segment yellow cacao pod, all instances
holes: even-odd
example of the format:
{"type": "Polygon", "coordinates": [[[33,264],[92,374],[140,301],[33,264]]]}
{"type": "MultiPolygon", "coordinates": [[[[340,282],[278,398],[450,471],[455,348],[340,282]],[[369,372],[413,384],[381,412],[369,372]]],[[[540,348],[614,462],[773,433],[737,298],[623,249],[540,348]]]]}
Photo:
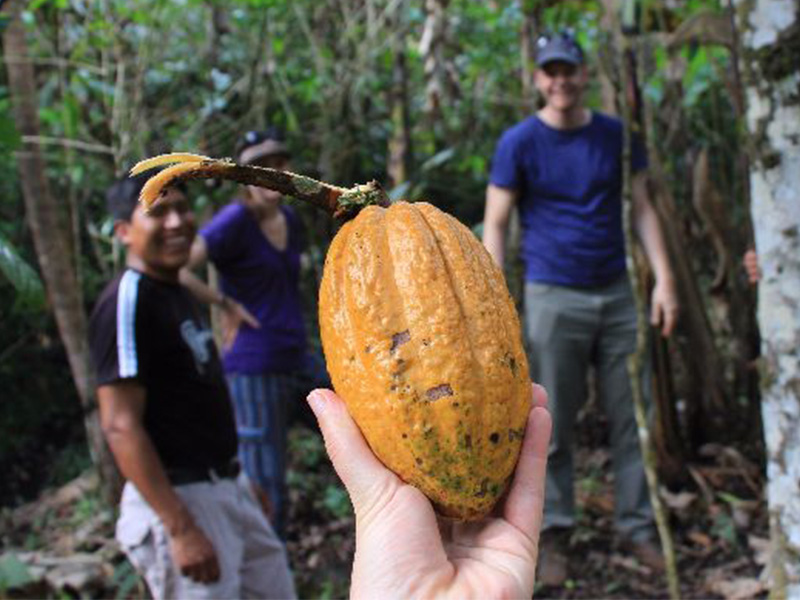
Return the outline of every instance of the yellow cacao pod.
{"type": "Polygon", "coordinates": [[[441,514],[462,520],[475,520],[487,516],[503,492],[516,465],[530,407],[531,388],[518,317],[501,272],[477,238],[456,219],[429,204],[398,202],[387,208],[367,206],[335,236],[326,258],[319,305],[322,344],[332,381],[376,456],[402,479],[427,494],[441,514]]]}

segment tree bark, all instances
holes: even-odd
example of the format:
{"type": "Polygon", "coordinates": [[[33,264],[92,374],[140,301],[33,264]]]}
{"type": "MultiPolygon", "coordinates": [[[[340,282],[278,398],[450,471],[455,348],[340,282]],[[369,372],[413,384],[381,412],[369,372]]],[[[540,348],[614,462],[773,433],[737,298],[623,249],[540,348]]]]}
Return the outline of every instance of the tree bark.
{"type": "MultiPolygon", "coordinates": [[[[63,211],[51,193],[45,173],[45,163],[37,143],[26,141],[17,156],[27,216],[48,297],[67,356],[72,375],[84,410],[84,422],[91,454],[101,477],[104,499],[114,502],[120,479],[101,431],[94,392],[94,375],[91,367],[87,335],[87,322],[83,307],[83,298],[72,258],[74,251],[70,243],[69,223],[63,217],[63,211]]],[[[13,101],[17,127],[25,140],[39,135],[38,105],[34,70],[29,59],[24,27],[20,15],[23,3],[10,2],[5,14],[10,18],[3,36],[4,55],[15,59],[6,61],[9,91],[13,101]]]]}
{"type": "Polygon", "coordinates": [[[533,0],[524,0],[521,5],[522,13],[522,22],[520,36],[520,56],[522,99],[522,107],[523,117],[530,115],[536,110],[537,98],[537,93],[534,80],[536,45],[539,34],[539,23],[542,4],[533,0]]]}
{"type": "Polygon", "coordinates": [[[425,0],[424,4],[426,16],[422,36],[419,43],[419,51],[423,59],[424,75],[426,83],[425,91],[426,97],[426,111],[433,122],[437,122],[441,119],[444,105],[450,101],[458,99],[460,92],[457,73],[448,49],[451,44],[451,37],[447,11],[450,0],[425,0]]]}
{"type": "Polygon", "coordinates": [[[800,250],[800,204],[797,191],[800,187],[800,60],[800,10],[796,3],[776,0],[741,0],[736,3],[737,23],[741,32],[742,58],[752,156],[750,177],[751,209],[756,245],[763,276],[759,285],[758,318],[761,334],[762,414],[767,454],[767,491],[773,552],[771,596],[776,597],[800,597],[800,415],[800,250]]]}
{"type": "Polygon", "coordinates": [[[402,29],[402,33],[396,41],[392,50],[394,58],[392,70],[392,82],[388,92],[388,103],[392,128],[391,135],[388,144],[388,159],[387,172],[389,176],[391,187],[397,186],[408,180],[411,174],[412,162],[412,148],[411,119],[409,103],[408,86],[409,76],[406,57],[405,44],[405,33],[406,27],[398,9],[392,17],[391,22],[391,28],[397,30],[402,29]]]}

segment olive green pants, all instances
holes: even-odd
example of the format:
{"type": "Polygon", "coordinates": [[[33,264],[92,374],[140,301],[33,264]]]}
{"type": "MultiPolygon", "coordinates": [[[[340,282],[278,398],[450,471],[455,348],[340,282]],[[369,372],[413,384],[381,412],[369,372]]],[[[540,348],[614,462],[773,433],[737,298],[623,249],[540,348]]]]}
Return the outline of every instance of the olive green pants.
{"type": "MultiPolygon", "coordinates": [[[[526,334],[529,345],[532,379],[547,388],[553,423],[553,432],[549,454],[546,485],[544,527],[573,527],[575,520],[574,514],[573,447],[576,418],[587,397],[587,376],[590,365],[595,367],[598,402],[606,414],[610,426],[609,437],[614,473],[615,507],[615,525],[619,532],[632,538],[640,538],[650,534],[653,520],[635,420],[627,361],[636,344],[636,317],[635,304],[627,277],[623,276],[611,284],[593,288],[575,288],[528,282],[525,289],[526,334]]],[[[643,385],[645,396],[649,396],[649,385],[643,385]]]]}

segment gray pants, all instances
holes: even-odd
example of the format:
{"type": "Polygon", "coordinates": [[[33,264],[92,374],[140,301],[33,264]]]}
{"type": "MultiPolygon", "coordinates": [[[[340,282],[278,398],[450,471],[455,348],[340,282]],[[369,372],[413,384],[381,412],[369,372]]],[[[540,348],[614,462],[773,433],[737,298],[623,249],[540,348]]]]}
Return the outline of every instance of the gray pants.
{"type": "Polygon", "coordinates": [[[175,488],[197,524],[214,545],[221,572],[220,580],[212,584],[201,584],[181,575],[173,562],[167,533],[161,521],[130,482],[124,487],[116,531],[116,537],[132,564],[146,580],[155,600],[166,598],[191,599],[295,598],[296,594],[284,548],[256,501],[246,477],[242,475],[237,479],[222,479],[216,482],[202,482],[179,486],[175,488]]]}
{"type": "MultiPolygon", "coordinates": [[[[576,417],[587,396],[587,373],[591,364],[596,368],[598,400],[609,421],[615,488],[615,524],[618,532],[633,538],[640,538],[650,534],[653,520],[635,421],[627,363],[628,356],[635,350],[636,334],[635,304],[627,277],[623,276],[613,283],[600,287],[585,289],[528,282],[525,289],[526,332],[530,348],[531,377],[547,389],[553,422],[553,434],[549,454],[545,495],[544,528],[574,526],[573,445],[576,417]]],[[[648,396],[648,386],[644,385],[644,395],[648,396]]]]}

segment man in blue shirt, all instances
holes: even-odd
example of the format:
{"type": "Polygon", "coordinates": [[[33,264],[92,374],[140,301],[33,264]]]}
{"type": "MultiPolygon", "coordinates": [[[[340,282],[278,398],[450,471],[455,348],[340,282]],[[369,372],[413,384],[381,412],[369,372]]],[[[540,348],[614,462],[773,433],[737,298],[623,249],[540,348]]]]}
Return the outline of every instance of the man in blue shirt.
{"type": "MultiPolygon", "coordinates": [[[[587,371],[592,364],[596,370],[598,400],[608,416],[615,480],[615,524],[623,542],[641,562],[656,570],[663,570],[663,558],[654,535],[653,521],[634,415],[626,360],[636,347],[636,309],[626,271],[625,243],[622,221],[622,164],[623,130],[620,120],[586,109],[582,101],[588,80],[583,51],[570,34],[543,38],[538,51],[535,81],[545,107],[503,133],[495,152],[486,199],[483,242],[498,264],[504,264],[505,236],[512,209],[518,207],[522,229],[521,253],[525,263],[525,316],[533,379],[548,389],[554,426],[549,456],[544,519],[538,580],[547,585],[561,585],[567,577],[565,550],[574,519],[572,442],[577,414],[587,395],[587,371]]],[[[671,267],[656,213],[647,198],[644,152],[634,144],[631,162],[633,174],[634,228],[657,277],[651,300],[651,323],[669,337],[675,324],[678,306],[671,267]]]]}

